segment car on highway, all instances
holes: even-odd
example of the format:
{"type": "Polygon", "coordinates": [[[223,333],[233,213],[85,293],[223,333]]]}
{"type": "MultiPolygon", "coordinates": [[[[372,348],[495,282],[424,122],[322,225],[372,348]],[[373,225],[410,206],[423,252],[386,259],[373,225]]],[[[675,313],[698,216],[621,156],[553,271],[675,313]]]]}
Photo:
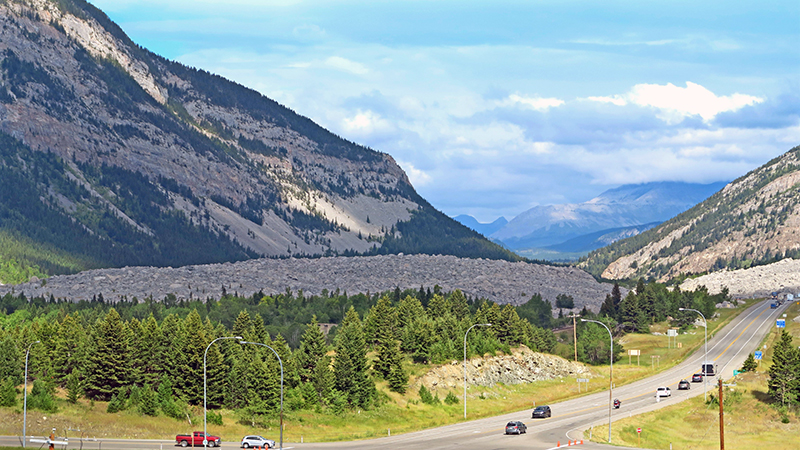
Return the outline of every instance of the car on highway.
{"type": "Polygon", "coordinates": [[[275,448],[275,440],[267,439],[259,435],[248,435],[243,437],[240,446],[242,448],[248,449],[249,448],[275,448]]]}
{"type": "Polygon", "coordinates": [[[657,388],[657,394],[655,394],[659,397],[669,397],[671,396],[671,392],[669,387],[662,386],[657,388]]]}
{"type": "Polygon", "coordinates": [[[526,425],[522,422],[518,421],[512,421],[508,422],[505,428],[505,434],[522,434],[526,433],[527,429],[526,425]]]}
{"type": "Polygon", "coordinates": [[[540,405],[542,406],[538,406],[533,410],[532,414],[532,418],[546,418],[551,417],[551,410],[549,406],[545,405],[540,405]]]}
{"type": "Polygon", "coordinates": [[[690,383],[687,380],[683,379],[678,384],[678,390],[689,390],[691,387],[690,383]]]}
{"type": "Polygon", "coordinates": [[[694,383],[703,381],[703,375],[700,373],[696,373],[692,375],[691,381],[694,383]]]}

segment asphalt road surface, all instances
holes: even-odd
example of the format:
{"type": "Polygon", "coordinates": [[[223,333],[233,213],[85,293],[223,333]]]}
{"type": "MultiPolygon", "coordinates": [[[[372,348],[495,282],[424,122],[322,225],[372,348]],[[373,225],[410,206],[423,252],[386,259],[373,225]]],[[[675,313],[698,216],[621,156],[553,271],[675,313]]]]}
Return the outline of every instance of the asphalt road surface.
{"type": "MultiPolygon", "coordinates": [[[[596,425],[607,425],[609,418],[609,391],[550,405],[554,416],[546,419],[531,419],[531,409],[417,432],[370,440],[326,443],[284,443],[284,448],[303,450],[351,449],[382,449],[439,450],[472,448],[484,450],[505,449],[552,449],[583,437],[583,432],[596,425]],[[504,435],[504,425],[511,420],[523,421],[528,427],[527,433],[522,435],[504,435]]],[[[681,379],[691,380],[691,375],[700,371],[701,363],[706,358],[702,347],[678,366],[630,384],[613,388],[613,397],[622,400],[621,409],[611,410],[612,430],[614,420],[654,410],[699,395],[704,395],[703,383],[691,383],[691,389],[679,391],[676,386],[681,379]],[[668,386],[671,390],[672,396],[656,401],[655,393],[658,386],[668,386]]],[[[727,380],[733,377],[733,373],[769,332],[774,332],[776,318],[781,317],[786,305],[776,309],[769,309],[769,301],[762,301],[748,309],[708,340],[708,360],[715,361],[718,375],[727,380]]],[[[67,449],[118,450],[175,448],[174,441],[104,439],[100,441],[79,441],[71,439],[67,449]]],[[[610,449],[616,447],[584,441],[577,449],[610,449]]],[[[19,436],[0,437],[0,446],[21,445],[19,436]]],[[[716,377],[708,377],[707,391],[715,390],[717,381],[716,377]]],[[[238,442],[223,442],[222,449],[239,448],[238,442]]],[[[40,444],[28,444],[36,450],[40,444]]],[[[387,423],[387,429],[391,428],[391,423],[387,423]]]]}

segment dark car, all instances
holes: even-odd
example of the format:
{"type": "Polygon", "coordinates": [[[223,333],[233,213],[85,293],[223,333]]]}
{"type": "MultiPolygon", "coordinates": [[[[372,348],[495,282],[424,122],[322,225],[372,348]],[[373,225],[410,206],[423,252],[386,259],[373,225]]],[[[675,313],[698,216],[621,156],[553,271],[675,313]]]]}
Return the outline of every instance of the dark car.
{"type": "Polygon", "coordinates": [[[518,421],[510,421],[506,426],[505,430],[505,434],[522,434],[526,433],[527,429],[526,425],[522,422],[518,421]]]}
{"type": "Polygon", "coordinates": [[[532,414],[532,418],[544,418],[551,417],[551,410],[549,406],[543,405],[542,406],[538,406],[533,410],[532,414]]]}
{"type": "Polygon", "coordinates": [[[703,380],[703,375],[700,373],[695,373],[694,375],[693,373],[691,380],[693,383],[698,382],[702,382],[703,380]]]}
{"type": "Polygon", "coordinates": [[[678,384],[678,390],[689,390],[690,388],[690,383],[686,380],[681,380],[678,384]]]}

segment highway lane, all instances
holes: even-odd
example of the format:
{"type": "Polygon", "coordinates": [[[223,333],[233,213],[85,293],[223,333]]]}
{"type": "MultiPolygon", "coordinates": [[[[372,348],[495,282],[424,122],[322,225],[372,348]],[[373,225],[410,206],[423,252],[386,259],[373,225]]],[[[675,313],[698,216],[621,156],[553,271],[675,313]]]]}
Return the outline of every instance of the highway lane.
{"type": "MultiPolygon", "coordinates": [[[[486,449],[552,449],[559,443],[565,445],[569,439],[581,439],[583,431],[595,425],[608,424],[608,390],[552,405],[553,418],[531,420],[530,409],[396,436],[360,441],[324,443],[289,443],[284,448],[316,450],[345,448],[350,449],[452,449],[468,447],[486,449]],[[520,436],[507,436],[503,434],[504,425],[511,420],[519,420],[528,424],[528,433],[520,436]]],[[[708,338],[708,358],[717,364],[718,374],[726,380],[732,378],[733,370],[739,368],[747,356],[775,326],[775,319],[781,315],[786,305],[774,310],[769,308],[769,302],[763,301],[750,307],[717,333],[708,338]]],[[[692,374],[700,371],[700,364],[706,358],[702,347],[681,364],[645,379],[624,386],[614,387],[614,397],[622,400],[622,408],[612,411],[612,420],[657,409],[703,393],[702,384],[693,382],[689,391],[677,391],[677,383],[682,379],[690,379],[692,374]],[[656,403],[655,391],[658,386],[670,386],[673,396],[656,403]]],[[[83,448],[100,450],[159,449],[175,446],[173,441],[147,441],[103,440],[102,443],[85,443],[83,448]]],[[[609,449],[615,447],[585,442],[578,448],[593,449],[609,449]]],[[[17,437],[0,437],[0,445],[16,445],[7,441],[19,442],[17,437]]],[[[715,389],[717,378],[709,377],[708,391],[715,389]]],[[[238,442],[224,443],[222,448],[238,448],[238,442]]],[[[71,442],[68,448],[81,448],[71,442]]]]}

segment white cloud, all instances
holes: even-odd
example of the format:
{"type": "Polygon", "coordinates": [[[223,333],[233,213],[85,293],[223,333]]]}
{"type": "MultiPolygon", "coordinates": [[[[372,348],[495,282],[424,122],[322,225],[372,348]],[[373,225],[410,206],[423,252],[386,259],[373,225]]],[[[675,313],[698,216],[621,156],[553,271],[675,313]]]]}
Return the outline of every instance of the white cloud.
{"type": "Polygon", "coordinates": [[[587,98],[588,100],[603,103],[609,103],[613,104],[617,106],[624,106],[628,103],[623,97],[616,95],[614,96],[591,96],[587,98]]]}
{"type": "Polygon", "coordinates": [[[764,100],[758,97],[736,93],[730,96],[718,96],[706,88],[698,84],[687,81],[685,88],[668,83],[667,85],[647,84],[637,84],[626,96],[630,102],[641,106],[650,106],[662,110],[661,118],[671,123],[679,122],[685,117],[697,115],[708,121],[721,112],[734,111],[746,106],[756,103],[760,103],[764,100]]]}
{"type": "Polygon", "coordinates": [[[555,98],[527,97],[516,94],[511,94],[504,101],[500,102],[500,106],[520,105],[525,108],[544,111],[550,108],[557,107],[563,105],[565,101],[555,98]]]}
{"type": "Polygon", "coordinates": [[[343,71],[358,75],[363,75],[368,73],[369,71],[366,66],[362,64],[342,57],[336,56],[328,57],[325,62],[327,66],[343,71]]]}
{"type": "Polygon", "coordinates": [[[404,170],[408,176],[412,184],[416,187],[426,186],[432,181],[432,177],[424,171],[418,169],[410,162],[397,160],[397,162],[404,170]]]}

